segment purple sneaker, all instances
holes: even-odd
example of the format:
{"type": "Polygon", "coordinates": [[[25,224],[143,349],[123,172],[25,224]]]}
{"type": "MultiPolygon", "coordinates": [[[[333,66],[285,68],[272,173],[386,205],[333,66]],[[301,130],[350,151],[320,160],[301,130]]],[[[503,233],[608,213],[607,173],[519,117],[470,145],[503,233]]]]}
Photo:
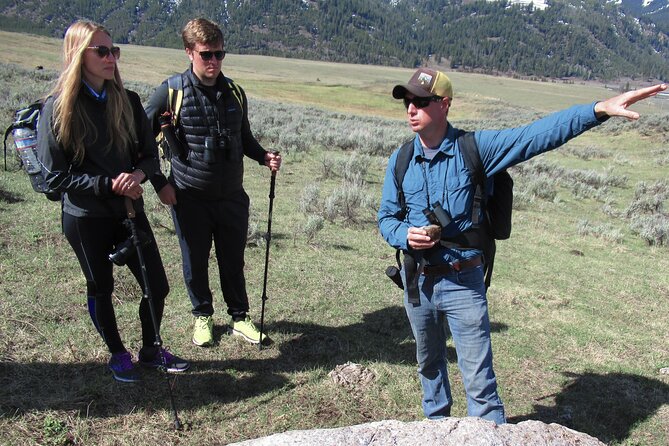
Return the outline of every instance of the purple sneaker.
{"type": "Polygon", "coordinates": [[[134,365],[132,362],[132,355],[128,351],[113,354],[109,362],[109,367],[112,372],[114,379],[120,382],[129,383],[135,383],[140,381],[140,378],[134,365]]]}
{"type": "MultiPolygon", "coordinates": [[[[170,373],[179,373],[187,370],[190,366],[189,362],[174,355],[167,349],[161,347],[162,354],[165,360],[165,370],[170,373]]],[[[163,364],[160,352],[154,347],[144,347],[140,350],[139,357],[140,364],[147,367],[159,368],[163,367],[163,364]]]]}

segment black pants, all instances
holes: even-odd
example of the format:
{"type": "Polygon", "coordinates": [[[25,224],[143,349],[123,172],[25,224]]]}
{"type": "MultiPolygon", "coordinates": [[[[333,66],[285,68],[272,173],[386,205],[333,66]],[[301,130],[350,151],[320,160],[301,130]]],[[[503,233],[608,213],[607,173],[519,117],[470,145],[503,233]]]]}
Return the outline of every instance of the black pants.
{"type": "Polygon", "coordinates": [[[185,196],[177,190],[177,205],[172,207],[172,215],[181,248],[184,280],[192,305],[192,314],[196,316],[209,316],[213,314],[213,297],[209,285],[208,267],[210,253],[213,241],[218,265],[219,277],[222,293],[229,314],[234,317],[239,317],[248,313],[249,307],[244,274],[244,253],[247,237],[249,210],[249,197],[242,189],[236,196],[226,200],[204,201],[185,196]]]}
{"type": "MultiPolygon", "coordinates": [[[[89,311],[94,324],[112,354],[126,351],[120,336],[112,302],[112,293],[114,288],[113,265],[108,256],[120,244],[129,239],[131,233],[123,224],[123,218],[95,218],[77,217],[63,213],[63,232],[75,252],[87,282],[87,291],[89,311]]],[[[138,213],[134,220],[137,229],[147,235],[151,241],[149,245],[143,247],[143,256],[148,274],[150,291],[159,325],[162,318],[165,298],[170,290],[157,245],[148,221],[144,213],[138,213]]],[[[143,348],[154,345],[155,335],[148,300],[142,298],[139,307],[139,314],[141,323],[143,348]]],[[[135,250],[128,259],[127,265],[144,291],[144,285],[139,260],[135,250]]]]}

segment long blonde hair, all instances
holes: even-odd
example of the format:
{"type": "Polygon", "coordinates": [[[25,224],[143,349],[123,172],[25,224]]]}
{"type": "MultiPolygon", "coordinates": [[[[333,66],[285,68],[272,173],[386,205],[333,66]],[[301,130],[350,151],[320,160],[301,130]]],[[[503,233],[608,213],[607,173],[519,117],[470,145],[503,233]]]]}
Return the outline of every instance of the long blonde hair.
{"type": "MultiPolygon", "coordinates": [[[[85,156],[84,138],[89,132],[97,139],[97,131],[90,118],[86,113],[79,98],[79,94],[82,84],[83,55],[96,32],[103,32],[111,37],[110,33],[101,25],[88,21],[77,21],[68,28],[64,36],[63,55],[64,67],[53,90],[49,94],[54,96],[53,125],[57,141],[69,153],[74,164],[80,164],[85,156]]],[[[102,150],[108,150],[115,146],[120,153],[128,153],[136,137],[132,106],[123,85],[118,68],[115,66],[114,79],[105,81],[104,86],[107,92],[106,122],[110,141],[102,150]]]]}

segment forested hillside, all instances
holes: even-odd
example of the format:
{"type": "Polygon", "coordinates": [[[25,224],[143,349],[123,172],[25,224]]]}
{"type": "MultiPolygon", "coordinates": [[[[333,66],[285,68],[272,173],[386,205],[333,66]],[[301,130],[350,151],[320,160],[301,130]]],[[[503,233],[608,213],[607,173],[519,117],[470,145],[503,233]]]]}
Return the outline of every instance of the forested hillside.
{"type": "Polygon", "coordinates": [[[190,17],[205,16],[220,23],[225,27],[226,46],[229,51],[244,54],[259,54],[331,61],[400,66],[439,64],[448,68],[542,77],[577,77],[587,79],[609,80],[623,77],[669,79],[669,39],[660,27],[647,18],[639,20],[629,11],[640,10],[634,2],[617,3],[600,0],[555,0],[543,11],[521,6],[511,6],[505,2],[428,0],[233,0],[218,2],[203,0],[72,0],[0,0],[0,28],[13,31],[26,31],[60,37],[68,25],[78,18],[87,18],[104,23],[118,42],[173,47],[181,47],[179,30],[190,17]]]}
{"type": "Polygon", "coordinates": [[[669,0],[614,0],[614,3],[620,5],[621,9],[626,12],[646,23],[652,23],[665,33],[669,32],[669,0]]]}

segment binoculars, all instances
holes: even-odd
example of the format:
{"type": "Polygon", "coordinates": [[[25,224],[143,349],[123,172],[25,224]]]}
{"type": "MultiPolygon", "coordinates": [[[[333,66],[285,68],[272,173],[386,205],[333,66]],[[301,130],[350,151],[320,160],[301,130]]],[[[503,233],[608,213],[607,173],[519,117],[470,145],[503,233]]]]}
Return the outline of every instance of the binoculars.
{"type": "MultiPolygon", "coordinates": [[[[126,264],[129,259],[136,253],[136,251],[132,237],[130,237],[116,247],[113,252],[109,254],[109,260],[118,266],[122,266],[126,264]]],[[[140,245],[142,248],[150,244],[151,240],[145,233],[138,231],[137,235],[140,241],[140,245]]]]}
{"type": "Polygon", "coordinates": [[[423,213],[427,218],[431,225],[432,224],[438,225],[443,228],[451,223],[451,219],[447,212],[443,208],[439,202],[435,202],[432,209],[427,208],[423,210],[423,213]]]}
{"type": "Polygon", "coordinates": [[[219,130],[217,134],[213,136],[209,136],[205,137],[204,146],[204,161],[208,163],[212,163],[216,162],[216,152],[226,150],[228,146],[229,136],[229,131],[226,129],[222,130],[219,130]]]}

